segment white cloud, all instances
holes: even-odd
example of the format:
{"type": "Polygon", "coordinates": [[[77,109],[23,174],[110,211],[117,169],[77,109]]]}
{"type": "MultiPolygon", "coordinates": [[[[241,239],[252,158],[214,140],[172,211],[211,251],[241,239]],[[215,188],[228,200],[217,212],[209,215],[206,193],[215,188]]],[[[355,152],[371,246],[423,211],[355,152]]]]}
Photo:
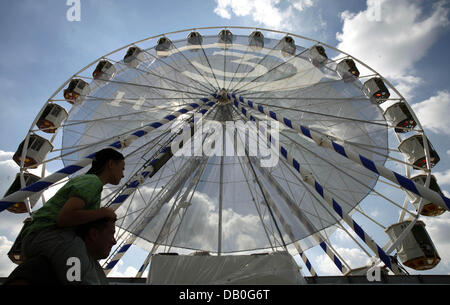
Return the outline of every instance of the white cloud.
{"type": "Polygon", "coordinates": [[[129,266],[123,271],[121,271],[117,270],[123,268],[123,262],[122,260],[117,263],[117,264],[111,271],[108,275],[108,277],[123,277],[134,278],[136,275],[138,271],[137,269],[131,266],[129,266]]]}
{"type": "Polygon", "coordinates": [[[233,14],[239,17],[243,17],[250,16],[254,22],[255,22],[266,27],[281,30],[286,30],[290,31],[294,29],[295,19],[294,12],[303,10],[314,5],[313,0],[301,0],[293,1],[284,9],[279,8],[280,0],[262,0],[258,1],[248,0],[216,0],[217,5],[214,12],[221,17],[229,20],[233,14]]]}
{"type": "MultiPolygon", "coordinates": [[[[401,94],[407,97],[411,94],[411,90],[423,81],[414,72],[414,64],[424,57],[426,53],[438,38],[439,30],[448,25],[448,9],[444,7],[443,2],[439,2],[434,5],[431,13],[427,16],[423,16],[422,8],[415,2],[404,0],[367,0],[367,10],[356,13],[345,11],[340,14],[343,24],[342,32],[337,33],[336,37],[339,42],[337,48],[364,62],[382,75],[394,80],[401,94]]],[[[362,72],[368,72],[361,68],[362,72]]]]}
{"type": "Polygon", "coordinates": [[[292,1],[292,3],[293,7],[299,11],[301,11],[305,9],[305,8],[312,7],[314,5],[314,1],[312,0],[298,0],[296,1],[292,1]]]}
{"type": "Polygon", "coordinates": [[[436,178],[437,181],[439,185],[446,184],[450,184],[450,170],[448,170],[444,172],[434,172],[433,174],[436,178]]]}
{"type": "MultiPolygon", "coordinates": [[[[335,249],[344,260],[349,264],[351,268],[357,268],[362,267],[368,265],[371,261],[369,257],[361,250],[356,248],[346,248],[336,247],[335,249]]],[[[325,254],[321,254],[314,258],[314,263],[312,263],[315,268],[317,272],[320,276],[333,275],[342,275],[341,271],[337,268],[331,259],[325,254]]]]}
{"type": "Polygon", "coordinates": [[[7,254],[11,247],[13,243],[13,242],[8,240],[6,236],[0,236],[0,276],[5,277],[7,277],[13,270],[16,266],[16,265],[11,262],[7,255],[7,254]]]}
{"type": "Polygon", "coordinates": [[[450,134],[450,122],[448,119],[448,111],[450,108],[450,93],[447,91],[439,91],[436,96],[431,97],[427,100],[411,105],[418,118],[420,122],[426,130],[429,130],[438,133],[450,134]]]}

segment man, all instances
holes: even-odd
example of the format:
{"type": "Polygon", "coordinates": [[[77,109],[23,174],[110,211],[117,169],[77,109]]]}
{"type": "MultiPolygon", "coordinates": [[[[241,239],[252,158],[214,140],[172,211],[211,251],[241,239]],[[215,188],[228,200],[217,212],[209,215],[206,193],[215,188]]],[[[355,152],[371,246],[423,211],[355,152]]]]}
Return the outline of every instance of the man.
{"type": "Polygon", "coordinates": [[[80,255],[74,254],[71,260],[67,259],[66,270],[53,270],[49,260],[43,256],[39,256],[25,262],[17,267],[10,275],[4,284],[7,285],[21,285],[38,284],[42,285],[75,284],[86,284],[109,285],[103,270],[97,260],[99,260],[107,258],[112,248],[116,243],[114,236],[115,232],[115,219],[107,218],[102,218],[93,222],[78,226],[75,233],[84,241],[79,244],[80,255]],[[88,278],[84,278],[81,282],[79,274],[86,274],[85,270],[93,270],[96,272],[89,272],[88,278]],[[62,283],[58,278],[57,274],[65,273],[68,279],[62,283]],[[87,252],[88,256],[82,255],[87,252]]]}
{"type": "Polygon", "coordinates": [[[102,259],[106,259],[111,251],[112,247],[117,243],[114,236],[115,232],[115,219],[107,218],[102,218],[102,219],[77,227],[76,231],[77,235],[83,239],[88,253],[91,260],[89,263],[93,265],[97,272],[97,283],[103,285],[109,285],[105,275],[105,274],[98,261],[102,259]]]}

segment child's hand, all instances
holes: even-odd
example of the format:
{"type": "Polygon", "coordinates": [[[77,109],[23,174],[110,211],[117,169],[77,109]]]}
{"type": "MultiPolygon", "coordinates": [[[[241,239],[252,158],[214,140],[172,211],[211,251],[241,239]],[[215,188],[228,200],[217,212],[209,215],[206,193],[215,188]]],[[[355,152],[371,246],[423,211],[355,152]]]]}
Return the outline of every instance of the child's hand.
{"type": "Polygon", "coordinates": [[[117,216],[115,212],[112,208],[106,207],[104,207],[100,208],[100,209],[104,218],[105,217],[112,219],[114,221],[118,220],[117,219],[117,216]]]}

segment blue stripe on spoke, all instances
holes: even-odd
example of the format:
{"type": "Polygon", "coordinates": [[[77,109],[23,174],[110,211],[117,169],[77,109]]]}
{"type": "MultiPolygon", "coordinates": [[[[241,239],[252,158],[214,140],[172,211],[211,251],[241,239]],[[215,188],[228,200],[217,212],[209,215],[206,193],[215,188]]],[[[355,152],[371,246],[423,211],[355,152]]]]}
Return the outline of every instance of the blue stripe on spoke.
{"type": "Polygon", "coordinates": [[[39,192],[43,190],[53,184],[52,182],[40,181],[38,181],[34,183],[23,189],[22,190],[24,191],[39,192]]]}
{"type": "Polygon", "coordinates": [[[104,268],[107,270],[114,268],[115,265],[117,264],[118,260],[114,260],[116,261],[112,261],[104,268]]]}
{"type": "Polygon", "coordinates": [[[276,112],[275,114],[273,111],[269,111],[270,117],[274,119],[275,120],[277,120],[276,112]]]}
{"type": "Polygon", "coordinates": [[[280,148],[280,150],[282,155],[286,160],[287,158],[287,150],[283,147],[280,148]]]}
{"type": "Polygon", "coordinates": [[[341,262],[338,258],[337,256],[333,256],[335,265],[339,268],[340,272],[341,270],[342,272],[343,266],[341,262]]]}
{"type": "Polygon", "coordinates": [[[354,230],[357,235],[365,242],[366,241],[365,239],[365,235],[363,230],[354,220],[353,222],[354,230]]]}
{"type": "Polygon", "coordinates": [[[336,143],[332,141],[332,144],[334,148],[334,150],[345,157],[347,157],[345,150],[345,148],[343,146],[336,143]]]}
{"type": "Polygon", "coordinates": [[[129,188],[137,188],[135,187],[139,186],[139,182],[140,181],[136,180],[132,182],[126,187],[129,188]]]}
{"type": "Polygon", "coordinates": [[[309,271],[310,269],[311,271],[311,267],[312,267],[308,259],[306,259],[306,263],[305,263],[309,271]]]}
{"type": "Polygon", "coordinates": [[[159,122],[155,122],[148,125],[149,126],[155,128],[155,129],[158,128],[163,125],[163,124],[159,122]]]}
{"type": "Polygon", "coordinates": [[[119,253],[126,252],[131,246],[131,244],[127,244],[123,246],[118,252],[119,253]]]}
{"type": "Polygon", "coordinates": [[[378,174],[379,174],[373,161],[370,160],[360,155],[359,156],[361,161],[363,165],[363,166],[372,171],[378,174]]]}
{"type": "Polygon", "coordinates": [[[312,139],[312,137],[310,133],[310,130],[309,129],[302,126],[300,126],[300,128],[303,134],[308,137],[312,139]]]}
{"type": "Polygon", "coordinates": [[[323,191],[323,187],[316,181],[315,182],[315,188],[317,192],[322,196],[320,197],[324,197],[323,191]]]}
{"type": "Polygon", "coordinates": [[[449,210],[450,210],[450,199],[442,195],[441,196],[446,205],[449,210]]]}
{"type": "Polygon", "coordinates": [[[392,267],[390,257],[385,253],[383,249],[382,249],[377,245],[378,254],[380,258],[386,265],[386,266],[392,270],[392,267]]]}
{"type": "Polygon", "coordinates": [[[169,115],[165,117],[163,118],[165,119],[169,119],[167,120],[171,121],[175,119],[177,117],[173,115],[169,115]]]}
{"type": "Polygon", "coordinates": [[[333,199],[332,198],[333,207],[334,211],[342,218],[343,218],[343,214],[342,209],[338,203],[333,199]]]}
{"type": "Polygon", "coordinates": [[[59,173],[67,174],[69,175],[74,173],[79,170],[83,168],[83,167],[75,165],[70,165],[56,172],[59,173]]]}
{"type": "Polygon", "coordinates": [[[422,194],[420,194],[412,180],[409,179],[395,172],[393,172],[397,180],[402,187],[410,191],[411,191],[420,196],[422,194]]]}
{"type": "Polygon", "coordinates": [[[121,141],[117,141],[113,143],[108,146],[113,147],[120,149],[122,146],[120,142],[121,141]]]}
{"type": "Polygon", "coordinates": [[[140,131],[137,131],[131,135],[134,135],[138,137],[141,137],[145,135],[146,133],[147,135],[147,132],[143,130],[138,130],[140,131]]]}
{"type": "Polygon", "coordinates": [[[117,197],[112,203],[113,204],[121,203],[125,201],[128,197],[130,195],[121,195],[117,197]]]}
{"type": "Polygon", "coordinates": [[[300,165],[296,159],[293,159],[293,165],[295,169],[299,172],[300,170],[300,165]]]}
{"type": "Polygon", "coordinates": [[[291,128],[293,128],[291,120],[287,119],[288,118],[283,118],[283,123],[284,121],[285,125],[291,128]]]}

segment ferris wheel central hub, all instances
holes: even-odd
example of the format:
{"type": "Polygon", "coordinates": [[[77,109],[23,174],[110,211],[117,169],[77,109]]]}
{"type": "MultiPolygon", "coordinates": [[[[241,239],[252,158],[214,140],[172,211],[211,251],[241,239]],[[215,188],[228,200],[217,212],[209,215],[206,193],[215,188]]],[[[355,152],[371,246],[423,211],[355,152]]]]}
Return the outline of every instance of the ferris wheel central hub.
{"type": "Polygon", "coordinates": [[[221,104],[225,104],[230,102],[228,93],[226,89],[222,88],[219,93],[217,99],[218,97],[218,102],[221,104]]]}

